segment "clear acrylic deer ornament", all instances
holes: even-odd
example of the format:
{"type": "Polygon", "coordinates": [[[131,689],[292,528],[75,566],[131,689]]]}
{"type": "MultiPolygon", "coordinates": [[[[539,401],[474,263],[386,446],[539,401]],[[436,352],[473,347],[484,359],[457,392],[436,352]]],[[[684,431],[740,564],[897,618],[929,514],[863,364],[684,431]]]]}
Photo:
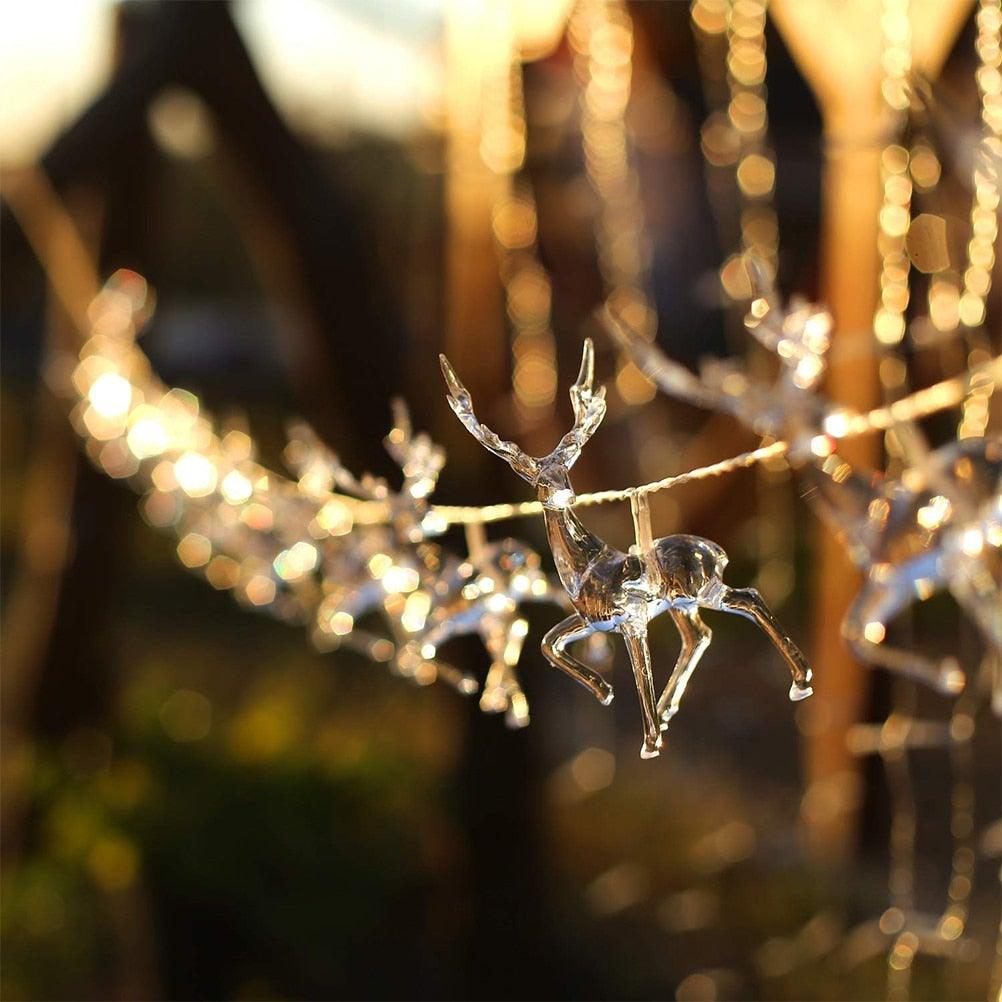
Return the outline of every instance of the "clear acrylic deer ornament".
{"type": "Polygon", "coordinates": [[[914,424],[897,428],[908,464],[899,479],[854,469],[837,454],[835,437],[850,415],[817,391],[826,371],[832,323],[827,310],[799,299],[783,310],[762,269],[749,262],[756,297],[745,323],[750,333],[775,354],[780,364],[774,382],[752,378],[741,365],[729,360],[705,362],[696,376],[607,312],[605,325],[646,374],[669,396],[730,414],[756,433],[792,442],[790,459],[809,504],[836,535],[866,578],[843,623],[843,634],[851,650],[862,662],[887,668],[950,695],[964,688],[964,674],[954,656],[935,659],[887,644],[888,625],[910,605],[947,590],[979,628],[987,644],[1002,657],[1002,595],[999,584],[999,556],[1002,543],[1002,438],[997,434],[951,442],[932,450],[914,424]]]}
{"type": "Polygon", "coordinates": [[[811,695],[811,671],[805,658],[754,589],[732,589],[722,582],[727,556],[716,543],[693,535],[673,535],[654,540],[648,553],[624,553],[610,546],[585,527],[574,511],[575,494],[568,473],[605,416],[605,388],[594,389],[594,352],[590,339],[585,344],[579,377],[570,390],[575,425],[546,457],[530,457],[513,443],[503,440],[476,418],[471,397],[443,354],[441,361],[451,407],[465,427],[486,449],[506,461],[516,473],[533,486],[543,507],[548,540],[559,577],[576,611],[549,632],[541,644],[546,660],[582,684],[603,703],[610,703],[614,691],[602,676],[567,651],[567,646],[598,631],[620,633],[627,648],[639,697],[644,730],[642,758],[658,756],[662,743],[662,731],[676,711],[691,675],[710,642],[712,632],[699,615],[701,608],[729,612],[751,619],[765,632],[789,666],[793,679],[789,697],[795,700],[811,695]],[[668,611],[683,641],[680,656],[659,699],[655,693],[647,633],[649,620],[668,611]]]}

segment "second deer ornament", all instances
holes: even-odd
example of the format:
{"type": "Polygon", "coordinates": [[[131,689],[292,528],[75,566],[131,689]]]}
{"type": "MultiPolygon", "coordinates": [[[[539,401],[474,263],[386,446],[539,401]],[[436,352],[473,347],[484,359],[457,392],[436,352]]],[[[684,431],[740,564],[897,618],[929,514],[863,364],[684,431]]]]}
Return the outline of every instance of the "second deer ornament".
{"type": "Polygon", "coordinates": [[[558,573],[576,611],[550,631],[541,644],[547,661],[574,677],[606,705],[613,697],[612,688],[600,675],[567,652],[567,646],[596,632],[619,632],[627,647],[639,696],[644,728],[643,758],[658,756],[662,741],[661,732],[678,709],[687,683],[711,639],[711,629],[700,619],[701,608],[734,613],[752,620],[765,632],[788,664],[793,680],[789,698],[798,700],[811,695],[811,671],[805,658],[754,589],[730,589],[721,579],[728,560],[722,548],[710,540],[690,535],[673,535],[650,541],[627,554],[612,547],[588,530],[574,513],[575,494],[568,473],[606,413],[605,388],[594,389],[594,352],[591,340],[585,341],[580,375],[570,390],[575,425],[546,457],[531,457],[512,443],[503,440],[476,418],[471,397],[444,356],[440,357],[448,387],[450,406],[470,433],[488,450],[508,462],[514,471],[534,487],[543,508],[548,540],[558,573]],[[656,697],[647,634],[649,620],[668,611],[683,641],[680,655],[660,698],[656,697]]]}

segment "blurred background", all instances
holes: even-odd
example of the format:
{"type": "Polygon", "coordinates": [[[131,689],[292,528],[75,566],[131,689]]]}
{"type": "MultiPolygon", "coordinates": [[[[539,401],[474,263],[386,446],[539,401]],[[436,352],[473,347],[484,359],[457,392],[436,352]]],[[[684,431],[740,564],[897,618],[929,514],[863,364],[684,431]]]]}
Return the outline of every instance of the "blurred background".
{"type": "MultiPolygon", "coordinates": [[[[757,586],[817,667],[815,700],[788,703],[786,670],[763,635],[736,617],[713,617],[715,639],[655,762],[638,760],[640,721],[623,649],[615,650],[619,699],[608,709],[543,662],[537,644],[557,610],[534,606],[522,669],[533,725],[515,731],[445,686],[416,687],[351,652],[316,653],[304,631],[247,611],[179,566],[173,540],[140,519],[132,492],[87,462],[47,375],[73,336],[15,214],[2,212],[3,943],[5,999],[562,998],[794,999],[981,998],[998,989],[999,720],[977,702],[964,705],[963,742],[884,746],[891,710],[950,725],[956,702],[857,668],[828,630],[832,566],[819,550],[823,530],[784,469],[744,472],[657,496],[654,533],[693,532],[715,539],[730,553],[729,584],[757,586]],[[935,926],[952,901],[970,911],[960,937],[935,926]],[[925,925],[940,930],[903,958],[897,933],[925,925]]],[[[727,119],[725,4],[611,3],[613,25],[630,36],[599,70],[626,75],[631,204],[612,205],[583,149],[605,106],[581,87],[581,47],[570,0],[464,3],[430,0],[242,0],[196,3],[37,0],[0,9],[0,153],[5,170],[39,163],[71,215],[101,277],[123,266],[143,273],[157,293],[157,313],[141,344],[165,383],[194,391],[216,415],[244,414],[267,466],[281,470],[285,421],[305,415],[352,470],[395,476],[382,445],[395,392],[450,455],[435,498],[451,504],[525,499],[527,488],[467,436],[446,407],[436,356],[445,349],[476,395],[482,418],[538,455],[570,426],[566,395],[586,333],[597,337],[599,376],[610,385],[610,413],[575,472],[580,492],[648,481],[755,446],[736,423],[666,399],[621,361],[589,317],[614,292],[681,362],[747,353],[736,251],[768,245],[783,294],[827,295],[824,180],[834,152],[812,90],[770,18],[761,29],[769,71],[750,114],[768,117],[767,162],[732,183],[741,120],[727,119]],[[506,207],[536,238],[528,269],[498,218],[506,207]],[[549,307],[551,325],[524,322],[549,307]]],[[[936,81],[925,80],[928,205],[953,228],[967,226],[971,149],[978,137],[974,5],[958,2],[957,28],[936,81]]],[[[937,596],[898,628],[909,646],[955,654],[976,679],[983,646],[950,599],[937,596]]],[[[588,526],[621,548],[632,540],[629,510],[619,504],[587,511],[588,526]]],[[[667,673],[678,644],[667,621],[651,627],[655,672],[667,673]]],[[[478,642],[458,641],[449,658],[482,678],[487,658],[478,642]]],[[[493,527],[547,553],[540,520],[493,527]]],[[[993,291],[985,327],[998,352],[999,297],[993,291]]],[[[916,353],[918,379],[953,374],[916,353]]]]}

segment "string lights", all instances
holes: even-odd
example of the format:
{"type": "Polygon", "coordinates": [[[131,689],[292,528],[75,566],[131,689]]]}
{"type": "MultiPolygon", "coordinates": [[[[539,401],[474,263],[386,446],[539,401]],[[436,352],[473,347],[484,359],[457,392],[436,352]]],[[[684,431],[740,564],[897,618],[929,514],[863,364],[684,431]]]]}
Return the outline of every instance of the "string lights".
{"type": "MultiPolygon", "coordinates": [[[[750,292],[741,259],[747,253],[764,263],[771,277],[775,277],[778,264],[779,226],[773,202],[776,169],[774,153],[768,139],[769,131],[766,82],[767,60],[765,33],[767,0],[692,0],[691,17],[697,41],[706,96],[712,110],[701,128],[701,148],[712,172],[724,172],[727,187],[736,187],[740,197],[738,209],[739,241],[726,237],[728,245],[738,244],[738,249],[727,257],[720,271],[722,286],[733,300],[745,299],[750,292]],[[719,53],[718,38],[726,37],[726,53],[719,53]],[[718,60],[723,55],[724,70],[721,74],[718,60]]],[[[712,182],[711,189],[717,203],[730,201],[720,183],[712,182]]],[[[721,207],[717,213],[722,231],[725,213],[721,207]]]]}
{"type": "Polygon", "coordinates": [[[556,397],[556,345],[552,327],[552,288],[549,274],[540,261],[538,247],[538,213],[533,187],[524,174],[527,144],[527,127],[521,54],[512,23],[512,13],[506,5],[498,14],[496,45],[500,55],[493,62],[497,70],[483,82],[481,157],[493,176],[492,223],[511,334],[514,397],[522,416],[535,421],[550,414],[556,397]]]}
{"type": "MultiPolygon", "coordinates": [[[[576,495],[567,474],[605,414],[603,391],[595,388],[590,342],[572,396],[576,423],[546,458],[531,457],[478,422],[467,391],[445,363],[450,405],[470,432],[535,487],[537,501],[479,506],[441,505],[429,500],[446,457],[426,436],[414,434],[400,406],[386,444],[404,474],[401,488],[351,474],[308,427],[293,426],[286,455],[293,479],[261,466],[251,436],[240,426],[217,429],[191,393],[161,385],[134,339],[148,309],[145,282],[122,272],[96,298],[88,314],[89,334],[71,381],[78,401],[71,416],[89,457],[103,471],[140,489],[147,521],[176,533],[178,560],[244,604],[308,626],[321,649],[349,645],[423,685],[442,678],[464,694],[478,690],[478,680],[439,659],[440,647],[459,634],[477,634],[491,658],[480,705],[521,727],[530,714],[516,671],[528,628],[522,605],[546,601],[569,614],[542,641],[544,656],[607,703],[613,693],[601,667],[570,655],[566,647],[593,634],[620,633],[628,649],[644,722],[643,757],[653,757],[712,634],[698,610],[724,610],[750,618],[765,631],[792,671],[791,699],[810,695],[811,672],[803,656],[753,589],[731,589],[721,581],[727,557],[713,541],[685,535],[653,538],[650,494],[783,459],[850,493],[854,472],[836,453],[840,440],[891,430],[961,404],[960,441],[906,464],[849,526],[850,533],[885,532],[897,502],[909,506],[908,557],[929,562],[919,568],[880,554],[903,536],[867,540],[868,590],[847,630],[850,641],[893,670],[905,664],[884,643],[888,622],[899,609],[941,587],[950,588],[992,641],[1002,628],[981,559],[1002,548],[997,439],[987,434],[989,402],[1002,368],[978,340],[995,265],[1002,115],[1001,0],[978,0],[976,44],[983,135],[975,168],[970,240],[963,275],[938,274],[929,285],[930,322],[944,332],[961,327],[969,343],[966,371],[906,396],[907,369],[899,353],[907,332],[910,266],[907,246],[916,154],[893,141],[881,157],[880,303],[873,317],[885,404],[864,414],[825,402],[816,392],[831,338],[831,318],[806,306],[780,312],[761,294],[752,303],[748,327],[781,360],[779,385],[764,388],[733,366],[708,367],[697,378],[655,353],[656,314],[646,290],[649,255],[636,170],[630,165],[626,113],[632,83],[633,24],[619,0],[578,0],[567,27],[581,89],[581,127],[586,175],[601,201],[596,244],[606,290],[605,323],[631,337],[639,366],[622,360],[615,383],[624,400],[641,402],[653,392],[643,373],[677,396],[732,413],[767,440],[759,448],[636,486],[576,495]],[[636,542],[627,553],[614,550],[583,527],[575,508],[629,501],[636,542]],[[647,640],[647,622],[667,610],[679,631],[683,647],[666,686],[656,695],[647,640]],[[542,515],[561,583],[544,573],[540,556],[518,540],[487,541],[486,524],[542,515]],[[466,527],[466,554],[455,557],[435,540],[456,524],[466,527]],[[984,495],[971,489],[980,459],[996,472],[984,495]],[[365,632],[366,616],[379,620],[387,636],[365,632]]],[[[974,861],[971,753],[983,693],[970,685],[944,723],[919,717],[912,693],[879,725],[858,725],[849,736],[854,753],[880,755],[893,788],[890,906],[876,923],[881,943],[887,943],[891,995],[904,997],[914,957],[922,951],[964,957],[974,861]],[[915,912],[915,811],[909,750],[949,747],[956,771],[951,820],[954,849],[947,905],[938,916],[915,912]]],[[[549,413],[556,399],[557,373],[550,279],[538,256],[538,209],[524,169],[527,131],[520,53],[508,20],[499,71],[485,91],[481,156],[497,177],[491,216],[513,336],[514,392],[523,415],[549,413]]],[[[764,0],[693,0],[691,18],[705,41],[726,38],[726,91],[702,130],[702,147],[711,164],[731,170],[741,196],[740,247],[764,259],[766,280],[776,273],[775,159],[768,141],[764,0]]],[[[909,110],[912,63],[909,0],[884,0],[884,98],[900,128],[909,110]]],[[[721,269],[725,290],[739,295],[742,258],[735,253],[721,269]]],[[[940,664],[922,678],[953,694],[962,680],[940,664]]]]}
{"type": "MultiPolygon", "coordinates": [[[[1002,160],[1002,38],[1002,2],[998,0],[979,0],[976,22],[975,48],[979,64],[976,77],[981,106],[982,138],[976,153],[972,177],[974,194],[970,214],[971,235],[967,247],[967,266],[964,270],[957,309],[958,318],[966,336],[970,362],[974,363],[986,355],[983,339],[975,335],[976,329],[985,322],[987,298],[991,288],[995,259],[995,245],[998,235],[998,217],[1000,198],[999,165],[1002,160]]],[[[985,432],[989,417],[989,400],[994,388],[988,383],[973,388],[964,410],[958,433],[959,438],[977,437],[985,432]]]]}
{"type": "MultiPolygon", "coordinates": [[[[881,176],[882,202],[878,218],[879,225],[878,248],[880,255],[880,300],[873,319],[874,336],[881,351],[879,375],[885,398],[897,396],[905,380],[905,366],[895,349],[903,341],[906,331],[905,315],[909,300],[910,261],[906,251],[906,241],[911,221],[912,182],[909,173],[909,152],[904,146],[890,142],[881,153],[881,176]]],[[[902,130],[911,103],[910,82],[912,63],[909,0],[884,0],[881,22],[884,38],[882,96],[893,117],[895,136],[902,130]]]]}
{"type": "MultiPolygon", "coordinates": [[[[966,379],[954,378],[864,416],[838,409],[826,415],[821,433],[770,445],[641,486],[574,497],[566,474],[605,413],[604,394],[593,389],[592,349],[587,343],[581,376],[572,391],[577,423],[548,458],[534,460],[478,423],[462,385],[446,365],[451,403],[469,430],[538,488],[536,504],[463,508],[429,503],[446,457],[425,435],[414,435],[401,404],[386,445],[404,472],[403,488],[394,493],[383,480],[354,477],[307,427],[293,425],[286,458],[299,477],[293,481],[260,466],[249,434],[233,427],[219,436],[193,395],[161,385],[134,339],[146,300],[145,283],[131,272],[117,274],[89,309],[89,336],[71,380],[79,401],[72,418],[94,463],[114,478],[128,479],[144,493],[143,510],[150,523],[177,532],[179,560],[250,607],[266,608],[289,621],[312,623],[315,641],[328,649],[347,642],[422,684],[442,678],[464,693],[476,690],[474,679],[436,660],[441,643],[460,633],[477,632],[493,657],[482,707],[504,710],[513,724],[526,723],[529,714],[515,671],[526,628],[518,609],[524,601],[566,602],[541,571],[538,555],[512,539],[491,545],[470,532],[471,554],[459,561],[430,540],[454,523],[474,526],[541,512],[547,522],[558,571],[575,612],[543,640],[546,656],[607,702],[612,690],[600,674],[564,651],[569,642],[614,629],[628,640],[645,718],[645,756],[658,753],[661,727],[673,713],[710,635],[688,604],[742,613],[760,624],[791,666],[795,697],[808,692],[806,663],[754,591],[729,589],[719,580],[727,558],[715,543],[690,537],[651,538],[647,500],[651,493],[750,466],[788,453],[831,456],[835,441],[935,412],[963,398],[966,379]],[[571,510],[574,505],[630,500],[639,542],[634,555],[617,555],[584,529],[571,510]],[[683,653],[661,697],[655,702],[645,637],[647,618],[670,608],[683,639],[683,653]],[[389,626],[389,638],[356,633],[356,622],[375,613],[389,626]],[[600,551],[609,553],[607,566],[591,559],[600,551]],[[591,557],[569,548],[580,543],[591,557]]],[[[768,311],[759,311],[764,340],[770,341],[768,311]]],[[[794,372],[811,361],[807,354],[796,362],[794,372]]],[[[816,328],[807,313],[803,328],[816,328]]]]}
{"type": "Polygon", "coordinates": [[[306,625],[320,650],[349,646],[423,685],[442,679],[466,695],[480,688],[475,678],[438,658],[438,648],[459,634],[478,634],[492,659],[480,704],[486,712],[504,712],[513,727],[527,724],[530,712],[516,672],[528,624],[519,611],[527,601],[566,605],[566,598],[542,570],[540,556],[516,539],[488,542],[471,531],[467,558],[453,556],[431,541],[450,525],[427,502],[445,462],[445,453],[424,434],[413,434],[405,408],[398,402],[386,447],[403,472],[403,486],[396,492],[382,479],[353,476],[306,425],[293,424],[285,457],[297,476],[293,481],[258,464],[251,436],[236,427],[219,434],[193,394],[161,385],[135,340],[147,302],[145,282],[132,272],[118,272],[95,299],[88,312],[89,333],[70,381],[78,399],[71,417],[91,460],[110,477],[128,480],[143,496],[141,506],[148,523],[176,533],[178,560],[220,590],[229,590],[242,605],[265,610],[288,622],[306,625]],[[368,633],[357,625],[369,618],[381,620],[389,636],[368,633]]]}
{"type": "MultiPolygon", "coordinates": [[[[646,235],[639,177],[629,158],[630,145],[626,119],[633,79],[633,24],[622,0],[577,0],[569,18],[567,36],[574,55],[575,70],[580,86],[580,125],[586,177],[601,203],[595,230],[598,260],[606,291],[605,304],[622,315],[647,341],[656,338],[657,314],[647,292],[651,251],[646,235]]],[[[654,396],[654,387],[625,356],[621,361],[615,384],[619,395],[629,404],[642,404],[654,396]]]]}

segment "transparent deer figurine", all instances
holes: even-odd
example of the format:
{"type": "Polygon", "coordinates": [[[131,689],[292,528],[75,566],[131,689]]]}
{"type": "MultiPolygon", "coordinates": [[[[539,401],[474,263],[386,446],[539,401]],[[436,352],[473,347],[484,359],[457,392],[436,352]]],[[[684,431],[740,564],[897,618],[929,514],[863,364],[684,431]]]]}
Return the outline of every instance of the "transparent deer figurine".
{"type": "Polygon", "coordinates": [[[445,452],[425,434],[414,435],[404,402],[393,401],[394,426],[383,443],[404,474],[401,489],[393,492],[385,480],[366,474],[357,479],[306,423],[292,424],[287,460],[299,476],[300,489],[319,500],[336,488],[356,498],[384,503],[390,510],[390,524],[356,525],[349,536],[338,536],[336,516],[328,520],[333,529],[323,542],[321,576],[324,595],[318,606],[314,635],[316,646],[329,650],[347,644],[380,661],[384,661],[424,685],[442,677],[464,694],[477,689],[474,678],[443,662],[401,663],[395,656],[423,626],[443,560],[441,549],[428,538],[444,530],[431,515],[428,501],[445,462],[445,452]],[[393,638],[393,643],[360,629],[357,622],[374,613],[383,618],[393,638]]]}
{"type": "Polygon", "coordinates": [[[648,554],[624,553],[610,546],[585,527],[573,510],[575,495],[568,473],[606,413],[604,388],[594,390],[594,351],[590,340],[585,342],[580,373],[570,391],[575,425],[546,457],[534,458],[498,436],[476,418],[471,397],[443,355],[440,361],[449,391],[449,404],[469,432],[489,451],[503,459],[534,488],[543,507],[547,536],[558,574],[576,611],[546,634],[541,647],[547,660],[583,685],[604,704],[610,702],[614,691],[601,675],[567,652],[567,646],[598,631],[620,633],[627,647],[639,697],[644,730],[641,757],[657,757],[662,744],[662,729],[676,712],[687,684],[712,635],[700,616],[700,608],[732,612],[751,619],[767,634],[789,666],[793,679],[790,695],[795,700],[811,695],[811,672],[806,660],[754,589],[732,589],[721,581],[728,557],[716,543],[696,536],[674,535],[654,540],[648,554]],[[647,634],[649,620],[668,610],[681,636],[682,648],[676,665],[660,697],[656,697],[647,634]]]}
{"type": "Polygon", "coordinates": [[[623,321],[607,312],[605,324],[650,378],[668,395],[730,414],[757,433],[785,439],[793,444],[790,457],[806,500],[837,537],[866,578],[843,623],[843,634],[852,652],[864,663],[884,667],[950,695],[964,687],[964,675],[955,657],[933,659],[918,652],[895,648],[886,642],[889,623],[911,605],[947,590],[980,629],[986,643],[1002,655],[1002,600],[997,563],[1002,542],[1002,439],[997,435],[954,441],[932,450],[914,425],[898,426],[898,438],[906,447],[906,469],[899,479],[854,469],[835,452],[838,434],[851,415],[817,392],[827,367],[832,318],[823,308],[800,300],[782,310],[763,270],[750,261],[750,272],[757,298],[745,323],[750,333],[777,356],[779,366],[773,382],[750,377],[742,366],[730,361],[705,362],[698,377],[627,328],[623,321]]]}
{"type": "Polygon", "coordinates": [[[965,676],[956,657],[933,658],[915,651],[899,649],[885,642],[891,622],[911,605],[947,590],[979,629],[987,645],[1002,657],[1002,593],[998,584],[1002,546],[1002,442],[998,435],[951,442],[930,452],[921,464],[909,468],[907,480],[883,482],[842,470],[840,460],[811,470],[812,502],[831,525],[866,578],[843,623],[843,634],[859,660],[903,674],[948,695],[964,688],[965,676]]]}

